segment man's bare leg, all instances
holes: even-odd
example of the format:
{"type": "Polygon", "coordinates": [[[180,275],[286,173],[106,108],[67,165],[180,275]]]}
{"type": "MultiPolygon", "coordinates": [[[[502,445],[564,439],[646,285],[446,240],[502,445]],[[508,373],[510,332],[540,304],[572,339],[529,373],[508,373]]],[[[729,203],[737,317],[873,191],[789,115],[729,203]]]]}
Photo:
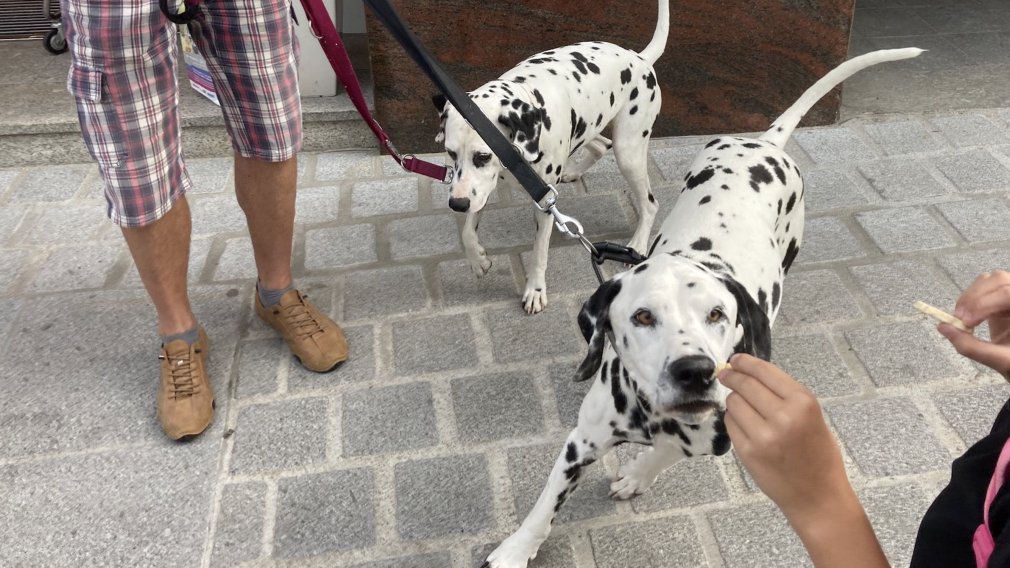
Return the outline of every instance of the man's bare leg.
{"type": "Polygon", "coordinates": [[[197,325],[191,309],[187,289],[187,282],[191,229],[190,209],[184,195],[175,204],[162,218],[147,226],[121,229],[135,262],[140,277],[156,309],[158,320],[158,332],[163,338],[190,330],[197,325]]]}
{"type": "Polygon", "coordinates": [[[235,182],[237,199],[246,215],[260,282],[268,289],[279,290],[292,286],[291,263],[297,177],[297,157],[281,162],[269,162],[243,157],[235,154],[235,182]]]}

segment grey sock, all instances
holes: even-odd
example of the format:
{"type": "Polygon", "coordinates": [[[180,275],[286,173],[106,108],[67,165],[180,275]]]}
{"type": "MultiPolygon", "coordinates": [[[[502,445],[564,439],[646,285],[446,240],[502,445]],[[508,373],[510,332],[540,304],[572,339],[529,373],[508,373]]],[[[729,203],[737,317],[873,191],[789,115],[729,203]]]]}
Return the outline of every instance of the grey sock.
{"type": "Polygon", "coordinates": [[[162,346],[167,345],[173,341],[183,339],[190,347],[199,341],[199,328],[196,326],[191,329],[181,333],[169,336],[162,336],[162,346]]]}
{"type": "Polygon", "coordinates": [[[294,289],[293,283],[286,288],[275,290],[267,288],[260,281],[257,286],[259,298],[264,307],[271,307],[279,304],[283,295],[287,292],[294,289]]]}

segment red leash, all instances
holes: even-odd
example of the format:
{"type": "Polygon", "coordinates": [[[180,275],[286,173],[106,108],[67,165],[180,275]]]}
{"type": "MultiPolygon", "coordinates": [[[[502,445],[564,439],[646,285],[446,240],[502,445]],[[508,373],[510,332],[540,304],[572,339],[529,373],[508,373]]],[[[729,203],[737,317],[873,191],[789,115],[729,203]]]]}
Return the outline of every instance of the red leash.
{"type": "MultiPolygon", "coordinates": [[[[366,122],[381,145],[401,167],[410,172],[422,175],[447,183],[451,181],[452,170],[446,166],[424,161],[412,155],[400,155],[390,139],[371,114],[350,60],[338,33],[326,9],[321,0],[301,0],[309,23],[311,33],[318,39],[339,80],[362,118],[366,122]]],[[[168,0],[160,0],[160,7],[169,20],[181,25],[186,24],[198,15],[200,0],[190,0],[184,3],[184,11],[178,14],[171,13],[167,6],[168,0]]]]}

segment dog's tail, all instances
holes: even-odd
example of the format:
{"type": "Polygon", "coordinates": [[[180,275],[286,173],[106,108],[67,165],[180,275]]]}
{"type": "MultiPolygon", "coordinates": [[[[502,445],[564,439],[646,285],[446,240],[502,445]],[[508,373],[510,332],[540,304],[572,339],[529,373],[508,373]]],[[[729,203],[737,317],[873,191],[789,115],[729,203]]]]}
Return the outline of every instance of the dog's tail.
{"type": "Polygon", "coordinates": [[[657,26],[652,39],[646,47],[640,54],[650,65],[654,65],[661,55],[664,53],[668,38],[670,26],[670,19],[669,0],[659,0],[658,7],[658,19],[657,26]]]}
{"type": "Polygon", "coordinates": [[[769,130],[758,138],[782,148],[804,115],[823,97],[839,84],[858,72],[866,68],[883,62],[894,61],[916,57],[925,50],[916,48],[906,48],[902,49],[880,50],[856,57],[843,63],[831,71],[813,85],[787,110],[774,122],[769,130]]]}

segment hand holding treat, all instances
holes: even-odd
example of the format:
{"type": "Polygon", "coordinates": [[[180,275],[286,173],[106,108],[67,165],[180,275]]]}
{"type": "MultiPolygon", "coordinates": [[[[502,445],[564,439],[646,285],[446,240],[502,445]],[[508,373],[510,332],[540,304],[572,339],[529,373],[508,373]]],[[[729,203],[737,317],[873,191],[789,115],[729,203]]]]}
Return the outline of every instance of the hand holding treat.
{"type": "Polygon", "coordinates": [[[987,321],[989,328],[990,341],[986,341],[975,337],[970,333],[950,323],[941,323],[937,330],[946,337],[961,355],[994,369],[1010,382],[1010,273],[1002,271],[981,275],[958,299],[953,316],[961,320],[966,328],[971,329],[987,321]]]}

